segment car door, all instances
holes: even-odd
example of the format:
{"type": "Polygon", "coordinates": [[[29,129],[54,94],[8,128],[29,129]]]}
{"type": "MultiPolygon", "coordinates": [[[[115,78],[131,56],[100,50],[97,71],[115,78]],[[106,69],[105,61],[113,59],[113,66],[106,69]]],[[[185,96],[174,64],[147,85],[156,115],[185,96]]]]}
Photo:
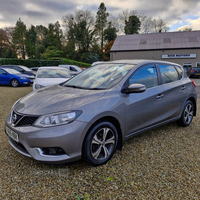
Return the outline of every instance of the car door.
{"type": "Polygon", "coordinates": [[[0,84],[9,84],[9,80],[10,80],[8,75],[7,72],[2,69],[0,69],[0,84]],[[7,75],[6,76],[6,74],[7,74],[7,75]]]}
{"type": "Polygon", "coordinates": [[[139,68],[132,76],[128,79],[129,85],[135,83],[140,83],[145,85],[147,90],[141,93],[135,93],[129,94],[124,97],[125,106],[126,122],[126,131],[127,137],[132,134],[136,133],[140,130],[163,121],[165,119],[163,115],[167,111],[165,97],[163,93],[164,91],[162,85],[159,84],[158,71],[156,65],[152,64],[148,64],[139,68]]]}
{"type": "Polygon", "coordinates": [[[168,109],[166,113],[166,119],[170,119],[178,117],[181,113],[185,102],[188,97],[187,89],[187,85],[186,81],[182,78],[183,74],[182,68],[178,67],[179,66],[174,66],[170,64],[160,64],[159,67],[162,79],[163,87],[164,91],[164,95],[166,98],[166,105],[168,109]]]}

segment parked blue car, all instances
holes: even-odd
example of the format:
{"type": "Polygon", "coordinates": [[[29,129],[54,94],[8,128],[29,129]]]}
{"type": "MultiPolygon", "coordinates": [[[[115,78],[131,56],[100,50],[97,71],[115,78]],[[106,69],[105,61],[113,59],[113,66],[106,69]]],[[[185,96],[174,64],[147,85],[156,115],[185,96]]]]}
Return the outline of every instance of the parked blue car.
{"type": "Polygon", "coordinates": [[[33,83],[33,79],[31,79],[35,77],[33,77],[22,74],[19,72],[13,69],[8,69],[0,68],[0,84],[5,85],[10,85],[14,87],[16,87],[24,85],[31,85],[33,83]]]}

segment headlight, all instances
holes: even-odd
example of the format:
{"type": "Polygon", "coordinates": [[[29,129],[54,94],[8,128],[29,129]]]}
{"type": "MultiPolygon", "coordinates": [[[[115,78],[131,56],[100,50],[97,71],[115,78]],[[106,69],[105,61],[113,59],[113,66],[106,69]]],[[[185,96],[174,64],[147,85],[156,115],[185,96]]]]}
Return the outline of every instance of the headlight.
{"type": "Polygon", "coordinates": [[[73,111],[71,112],[63,113],[59,113],[55,114],[47,115],[39,117],[39,119],[35,122],[34,126],[41,127],[47,127],[60,125],[67,124],[72,122],[76,119],[81,115],[82,111],[73,111]]]}
{"type": "Polygon", "coordinates": [[[44,87],[44,86],[37,84],[35,84],[35,89],[39,89],[43,87],[44,87]]]}
{"type": "Polygon", "coordinates": [[[25,80],[29,79],[25,77],[20,77],[20,79],[25,80]]]}

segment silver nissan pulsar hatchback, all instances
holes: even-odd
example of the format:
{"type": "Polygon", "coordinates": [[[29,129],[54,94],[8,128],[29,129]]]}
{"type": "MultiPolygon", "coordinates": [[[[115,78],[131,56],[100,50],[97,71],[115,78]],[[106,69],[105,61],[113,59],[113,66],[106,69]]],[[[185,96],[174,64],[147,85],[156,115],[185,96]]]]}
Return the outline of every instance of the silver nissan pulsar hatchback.
{"type": "Polygon", "coordinates": [[[196,97],[195,84],[186,75],[182,67],[174,63],[152,60],[118,60],[116,61],[98,63],[79,74],[68,81],[61,84],[47,87],[31,93],[17,101],[13,106],[11,112],[6,119],[5,129],[10,145],[20,153],[24,155],[46,163],[62,163],[71,162],[83,158],[92,165],[100,165],[106,163],[112,156],[116,149],[122,150],[123,142],[131,137],[149,129],[174,121],[183,126],[189,126],[196,113],[196,97]]]}

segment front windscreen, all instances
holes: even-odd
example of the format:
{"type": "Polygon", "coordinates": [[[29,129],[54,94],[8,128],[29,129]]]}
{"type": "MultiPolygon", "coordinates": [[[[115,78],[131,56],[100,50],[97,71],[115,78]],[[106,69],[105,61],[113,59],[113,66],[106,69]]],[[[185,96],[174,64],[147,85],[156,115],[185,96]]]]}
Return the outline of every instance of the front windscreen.
{"type": "Polygon", "coordinates": [[[7,69],[3,69],[6,71],[10,74],[22,74],[14,69],[6,68],[7,69]]]}
{"type": "Polygon", "coordinates": [[[64,84],[63,86],[72,87],[82,88],[87,89],[108,89],[113,87],[120,82],[123,78],[129,71],[135,67],[135,65],[131,64],[127,64],[107,63],[103,63],[87,69],[64,84]]]}
{"type": "Polygon", "coordinates": [[[26,71],[31,71],[32,73],[32,70],[25,66],[18,66],[21,68],[26,71]]]}
{"type": "Polygon", "coordinates": [[[37,78],[70,78],[70,74],[66,71],[68,70],[56,69],[39,69],[37,73],[37,78]]]}

